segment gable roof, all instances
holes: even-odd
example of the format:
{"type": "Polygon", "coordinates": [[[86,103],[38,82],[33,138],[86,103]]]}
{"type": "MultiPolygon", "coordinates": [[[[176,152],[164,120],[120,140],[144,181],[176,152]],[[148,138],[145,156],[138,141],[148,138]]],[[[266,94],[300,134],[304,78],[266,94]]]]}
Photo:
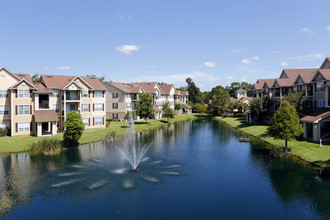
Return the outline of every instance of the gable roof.
{"type": "Polygon", "coordinates": [[[13,89],[20,84],[25,82],[26,83],[30,85],[33,89],[37,89],[36,88],[33,83],[31,83],[27,80],[25,78],[21,78],[21,80],[19,81],[9,88],[9,89],[13,89]]]}
{"type": "Polygon", "coordinates": [[[175,95],[181,95],[181,91],[179,90],[175,90],[174,96],[175,95]]]}
{"type": "Polygon", "coordinates": [[[36,122],[46,122],[55,121],[59,120],[57,115],[54,110],[35,110],[34,113],[34,117],[36,122]]]}
{"type": "Polygon", "coordinates": [[[184,96],[188,95],[188,91],[184,90],[185,91],[181,91],[182,96],[184,96]]]}
{"type": "Polygon", "coordinates": [[[324,69],[326,63],[329,62],[330,62],[330,57],[326,57],[322,64],[321,63],[320,69],[324,69]]]}
{"type": "Polygon", "coordinates": [[[175,87],[174,86],[173,84],[161,84],[163,85],[159,84],[159,86],[161,89],[164,95],[165,94],[170,94],[171,89],[175,87]]]}
{"type": "Polygon", "coordinates": [[[330,116],[330,108],[326,108],[322,109],[318,111],[306,116],[301,119],[301,121],[316,123],[326,117],[330,116]]]}
{"type": "Polygon", "coordinates": [[[237,93],[242,92],[246,92],[248,91],[242,88],[240,88],[234,92],[236,92],[237,93]]]}
{"type": "Polygon", "coordinates": [[[319,71],[323,76],[326,80],[330,80],[330,69],[319,69],[319,71]]]}
{"type": "Polygon", "coordinates": [[[82,77],[73,76],[53,75],[41,75],[41,79],[42,79],[44,83],[47,88],[58,89],[63,89],[69,84],[76,79],[80,79],[93,90],[106,90],[106,89],[103,84],[99,81],[97,77],[87,77],[82,76],[82,77]]]}
{"type": "Polygon", "coordinates": [[[134,85],[129,83],[113,82],[105,82],[110,85],[111,85],[124,92],[129,93],[138,93],[142,87],[140,86],[136,86],[138,85],[134,86],[134,85]]]}
{"type": "Polygon", "coordinates": [[[156,82],[136,82],[134,83],[130,83],[134,86],[138,86],[142,87],[144,91],[151,94],[155,94],[157,90],[157,88],[154,88],[159,84],[156,82]]]}
{"type": "Polygon", "coordinates": [[[13,77],[14,75],[14,79],[15,78],[18,80],[22,79],[21,78],[17,76],[17,75],[13,73],[5,67],[1,67],[0,70],[4,70],[11,74],[13,77]]]}
{"type": "Polygon", "coordinates": [[[53,93],[53,90],[45,87],[42,83],[34,83],[34,86],[38,89],[34,92],[37,93],[53,93]]]}
{"type": "Polygon", "coordinates": [[[29,83],[33,84],[33,82],[30,76],[30,74],[18,73],[13,74],[16,75],[18,78],[27,80],[29,83]]]}

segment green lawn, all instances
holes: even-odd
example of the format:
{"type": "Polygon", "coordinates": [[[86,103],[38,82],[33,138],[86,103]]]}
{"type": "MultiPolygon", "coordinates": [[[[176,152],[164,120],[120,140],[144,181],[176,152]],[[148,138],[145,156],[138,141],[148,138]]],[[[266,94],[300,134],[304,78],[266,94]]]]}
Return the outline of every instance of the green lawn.
{"type": "MultiPolygon", "coordinates": [[[[288,146],[291,150],[291,154],[299,157],[309,162],[314,163],[323,167],[330,167],[330,143],[324,144],[320,147],[319,143],[315,143],[306,141],[293,140],[288,142],[288,146]]],[[[252,125],[245,123],[245,119],[235,118],[223,118],[217,117],[216,120],[224,121],[231,126],[237,128],[242,131],[246,133],[257,137],[273,145],[280,146],[284,146],[284,140],[276,140],[267,134],[267,127],[269,126],[263,125],[252,125]]]]}
{"type": "MultiPolygon", "coordinates": [[[[0,137],[0,154],[8,154],[13,153],[24,152],[28,151],[32,144],[38,140],[47,137],[23,136],[17,136],[13,137],[0,137]]],[[[109,127],[105,128],[85,130],[80,140],[79,139],[80,144],[90,143],[102,140],[111,132],[114,131],[116,132],[116,136],[119,137],[124,135],[126,130],[127,122],[111,122],[109,127]]],[[[147,130],[151,130],[163,127],[167,124],[167,118],[162,120],[148,120],[146,125],[143,121],[135,122],[135,129],[138,133],[138,131],[147,130]]],[[[193,120],[197,118],[198,114],[184,114],[180,115],[176,115],[174,119],[171,120],[171,123],[181,121],[189,120],[193,120]]],[[[63,136],[63,133],[59,133],[55,137],[62,140],[63,136]]]]}

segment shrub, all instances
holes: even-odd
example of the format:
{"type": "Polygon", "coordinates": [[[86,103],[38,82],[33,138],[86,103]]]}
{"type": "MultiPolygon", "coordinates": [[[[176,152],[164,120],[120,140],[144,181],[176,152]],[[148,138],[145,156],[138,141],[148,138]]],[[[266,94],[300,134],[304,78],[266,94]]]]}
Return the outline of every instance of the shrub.
{"type": "Polygon", "coordinates": [[[8,129],[6,128],[0,128],[0,138],[2,136],[6,136],[8,133],[8,129]]]}
{"type": "Polygon", "coordinates": [[[67,147],[74,147],[79,145],[78,139],[79,140],[83,132],[84,128],[84,126],[80,113],[79,113],[75,111],[71,111],[67,113],[65,124],[64,122],[65,130],[63,135],[64,145],[67,147]]]}
{"type": "Polygon", "coordinates": [[[246,117],[245,113],[236,113],[235,112],[234,117],[241,118],[245,118],[246,117]]]}
{"type": "Polygon", "coordinates": [[[39,140],[32,144],[32,146],[29,151],[30,154],[38,154],[51,155],[55,155],[61,152],[62,149],[61,142],[59,139],[53,138],[46,138],[39,140]]]}

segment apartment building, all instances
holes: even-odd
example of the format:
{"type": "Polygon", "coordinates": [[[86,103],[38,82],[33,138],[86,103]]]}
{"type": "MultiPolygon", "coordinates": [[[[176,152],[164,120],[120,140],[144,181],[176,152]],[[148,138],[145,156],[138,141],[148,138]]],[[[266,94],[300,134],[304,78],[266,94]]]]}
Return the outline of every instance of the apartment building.
{"type": "Polygon", "coordinates": [[[301,119],[304,127],[304,138],[309,140],[318,141],[321,139],[326,140],[330,140],[330,59],[328,56],[319,68],[301,69],[284,69],[281,73],[279,78],[273,79],[258,79],[254,86],[254,96],[257,97],[269,96],[275,100],[280,100],[291,92],[295,92],[304,91],[305,97],[306,105],[311,114],[306,116],[301,119]]]}
{"type": "MultiPolygon", "coordinates": [[[[174,110],[174,106],[176,102],[183,104],[183,102],[188,103],[188,92],[184,90],[184,95],[181,94],[181,91],[176,90],[173,84],[165,84],[161,85],[156,82],[139,82],[131,83],[109,82],[105,82],[104,84],[107,89],[107,118],[111,119],[120,120],[124,120],[124,115],[129,111],[135,111],[139,96],[140,93],[148,93],[153,96],[154,104],[153,108],[154,110],[154,118],[159,119],[163,116],[162,107],[165,102],[169,102],[171,108],[174,110]]],[[[186,104],[185,105],[182,110],[176,113],[181,113],[185,112],[187,113],[191,112],[191,107],[186,104]]],[[[139,120],[138,116],[136,120],[139,120]]]]}
{"type": "Polygon", "coordinates": [[[14,74],[3,66],[0,70],[0,126],[9,128],[11,136],[26,135],[34,135],[38,136],[49,135],[56,135],[58,130],[63,130],[65,118],[68,111],[78,111],[82,116],[86,129],[105,127],[105,93],[106,89],[100,81],[95,77],[64,76],[50,75],[41,75],[40,79],[40,83],[33,83],[29,74],[14,74]]]}

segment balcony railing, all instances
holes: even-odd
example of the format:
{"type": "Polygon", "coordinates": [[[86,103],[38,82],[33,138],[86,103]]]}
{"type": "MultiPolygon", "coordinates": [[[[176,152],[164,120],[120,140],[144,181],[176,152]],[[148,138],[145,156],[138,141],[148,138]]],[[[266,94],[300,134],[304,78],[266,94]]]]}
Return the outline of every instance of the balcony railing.
{"type": "Polygon", "coordinates": [[[39,103],[39,109],[49,109],[49,103],[39,103]]]}
{"type": "Polygon", "coordinates": [[[70,95],[67,95],[66,98],[66,100],[80,100],[80,96],[78,95],[74,96],[70,95]]]}

